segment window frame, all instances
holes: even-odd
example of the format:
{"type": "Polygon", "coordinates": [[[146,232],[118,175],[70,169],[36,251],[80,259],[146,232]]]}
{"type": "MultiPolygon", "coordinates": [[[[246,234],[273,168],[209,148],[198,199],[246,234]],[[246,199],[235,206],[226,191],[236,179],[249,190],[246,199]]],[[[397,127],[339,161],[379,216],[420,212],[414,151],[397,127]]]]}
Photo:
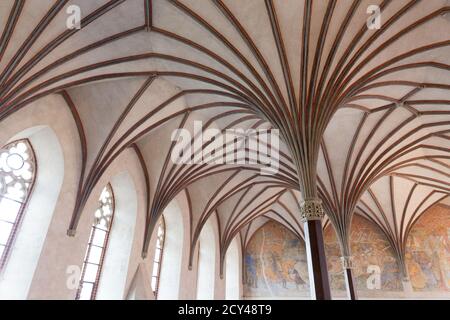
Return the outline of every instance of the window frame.
{"type": "Polygon", "coordinates": [[[156,252],[158,248],[159,247],[155,246],[155,254],[153,260],[153,266],[151,278],[151,285],[152,283],[154,278],[156,278],[155,283],[155,288],[152,288],[155,298],[157,298],[159,289],[161,273],[162,262],[166,235],[166,224],[165,219],[163,215],[161,215],[157,230],[156,229],[157,235],[157,241],[159,238],[160,242],[160,250],[158,260],[158,262],[156,258],[156,252]],[[162,242],[158,233],[160,226],[162,226],[162,242]],[[153,275],[155,266],[157,266],[157,273],[155,276],[153,275]]]}
{"type": "Polygon", "coordinates": [[[87,249],[83,261],[82,268],[77,291],[75,300],[83,300],[85,299],[80,299],[84,283],[92,284],[92,289],[91,294],[89,300],[95,300],[100,282],[104,261],[108,247],[110,236],[112,229],[114,220],[115,212],[116,205],[114,192],[110,182],[102,189],[102,193],[105,188],[106,188],[110,191],[112,200],[112,209],[111,220],[109,226],[106,230],[101,229],[93,223],[90,230],[91,230],[89,238],[87,245],[87,249]],[[95,265],[98,267],[96,275],[94,282],[84,280],[87,265],[95,265]],[[90,253],[93,246],[97,247],[102,249],[99,262],[98,264],[93,263],[88,261],[89,259],[90,253]],[[98,229],[105,232],[105,237],[102,247],[93,244],[95,233],[98,229]]]}
{"type": "MultiPolygon", "coordinates": [[[[38,172],[38,165],[36,155],[33,147],[29,139],[26,138],[22,139],[18,139],[10,142],[0,148],[0,150],[7,149],[12,145],[16,145],[20,143],[25,143],[29,151],[30,158],[29,162],[33,163],[33,170],[29,188],[25,197],[21,204],[15,220],[12,224],[11,232],[5,245],[4,246],[4,250],[0,257],[0,273],[3,272],[11,255],[13,246],[17,238],[18,233],[23,221],[27,208],[28,208],[31,196],[34,190],[36,179],[38,172]]],[[[18,201],[11,199],[10,200],[18,202],[18,201]]],[[[4,198],[1,195],[0,198],[4,198]]]]}

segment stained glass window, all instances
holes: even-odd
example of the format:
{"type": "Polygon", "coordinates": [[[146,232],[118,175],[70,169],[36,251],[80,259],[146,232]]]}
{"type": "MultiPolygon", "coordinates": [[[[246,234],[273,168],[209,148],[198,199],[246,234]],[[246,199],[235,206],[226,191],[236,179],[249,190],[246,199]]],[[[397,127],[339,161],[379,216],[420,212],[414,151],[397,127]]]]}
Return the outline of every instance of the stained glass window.
{"type": "Polygon", "coordinates": [[[34,153],[28,140],[25,139],[12,142],[0,149],[0,270],[5,264],[10,252],[21,221],[33,186],[36,173],[36,166],[34,153]]]}
{"type": "Polygon", "coordinates": [[[165,236],[165,221],[163,216],[161,216],[158,226],[157,231],[157,236],[155,253],[154,258],[152,275],[151,286],[156,298],[157,297],[160,277],[161,267],[163,252],[165,236]]]}
{"type": "Polygon", "coordinates": [[[103,190],[99,199],[99,205],[94,215],[94,222],[92,226],[88,244],[85,256],[81,273],[81,277],[77,294],[76,299],[81,300],[94,300],[97,292],[99,282],[109,236],[113,219],[115,205],[113,191],[111,186],[109,183],[103,190]]]}

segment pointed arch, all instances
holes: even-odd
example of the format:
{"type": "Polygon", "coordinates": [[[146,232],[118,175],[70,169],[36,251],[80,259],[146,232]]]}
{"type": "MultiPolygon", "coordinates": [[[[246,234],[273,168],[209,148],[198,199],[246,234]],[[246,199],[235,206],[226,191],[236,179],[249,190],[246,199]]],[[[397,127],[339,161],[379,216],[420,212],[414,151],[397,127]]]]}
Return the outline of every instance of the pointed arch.
{"type": "Polygon", "coordinates": [[[163,253],[164,249],[164,243],[166,230],[166,226],[165,222],[164,215],[161,215],[158,225],[157,230],[157,237],[156,241],[154,258],[153,263],[152,277],[151,281],[151,285],[155,298],[159,297],[158,296],[159,283],[161,271],[163,253]]]}
{"type": "Polygon", "coordinates": [[[92,226],[86,251],[85,257],[82,268],[78,292],[77,290],[76,300],[95,300],[99,284],[106,252],[110,235],[112,224],[114,219],[115,205],[114,192],[110,183],[108,183],[104,188],[101,193],[97,210],[95,212],[94,222],[92,226]]]}
{"type": "Polygon", "coordinates": [[[7,261],[28,203],[34,186],[37,169],[34,151],[28,139],[21,139],[9,143],[0,149],[0,271],[2,270],[7,261]]]}

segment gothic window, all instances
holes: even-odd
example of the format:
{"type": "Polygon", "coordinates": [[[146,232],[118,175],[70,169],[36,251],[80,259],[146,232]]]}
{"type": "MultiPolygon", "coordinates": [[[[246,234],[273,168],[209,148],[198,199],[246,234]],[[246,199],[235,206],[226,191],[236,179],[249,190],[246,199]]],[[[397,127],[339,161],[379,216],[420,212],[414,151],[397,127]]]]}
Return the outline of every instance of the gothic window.
{"type": "Polygon", "coordinates": [[[36,173],[36,164],[33,150],[28,140],[25,139],[12,142],[0,149],[0,270],[3,268],[10,253],[27,204],[34,184],[36,173]]]}
{"type": "Polygon", "coordinates": [[[156,298],[157,296],[161,271],[161,267],[163,252],[165,236],[165,223],[164,216],[161,216],[158,226],[157,233],[156,248],[154,258],[152,275],[151,286],[154,293],[156,298]]]}
{"type": "Polygon", "coordinates": [[[83,300],[95,299],[100,277],[113,219],[115,206],[113,190],[109,183],[103,190],[99,199],[99,204],[98,208],[95,212],[94,222],[92,226],[81,273],[81,277],[77,294],[76,299],[83,300]]]}

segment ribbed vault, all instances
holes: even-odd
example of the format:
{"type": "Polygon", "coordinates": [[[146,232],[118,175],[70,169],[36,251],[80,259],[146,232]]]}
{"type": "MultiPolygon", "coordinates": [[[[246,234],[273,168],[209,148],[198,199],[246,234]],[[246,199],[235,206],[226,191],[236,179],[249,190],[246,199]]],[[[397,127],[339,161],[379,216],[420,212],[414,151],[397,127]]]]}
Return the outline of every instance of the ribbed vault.
{"type": "MultiPolygon", "coordinates": [[[[345,254],[350,256],[348,239],[352,216],[356,208],[384,230],[402,261],[407,232],[423,211],[424,205],[418,207],[416,192],[443,196],[449,193],[450,144],[449,8],[448,1],[385,0],[305,1],[160,0],[32,1],[11,0],[0,3],[0,122],[44,96],[55,94],[62,95],[77,125],[82,155],[76,206],[68,230],[73,235],[88,197],[104,172],[123,150],[133,147],[140,160],[147,187],[147,229],[143,251],[145,256],[153,227],[166,206],[181,192],[188,194],[193,231],[191,256],[203,225],[212,214],[218,216],[222,259],[231,240],[239,233],[243,245],[257,226],[270,218],[281,223],[299,236],[304,236],[299,214],[301,200],[321,197],[328,218],[321,225],[333,223],[345,254]],[[170,159],[174,146],[171,138],[175,129],[185,129],[194,134],[194,121],[203,121],[203,129],[279,129],[281,139],[279,171],[272,175],[261,175],[262,164],[244,165],[215,164],[210,165],[176,164],[170,159]],[[82,13],[81,30],[66,28],[66,7],[72,4],[79,5],[82,13]],[[383,27],[373,30],[367,27],[367,6],[379,4],[383,27]],[[387,212],[382,204],[391,202],[405,207],[387,212]],[[415,203],[402,202],[406,191],[415,203]],[[409,187],[395,187],[397,179],[409,187]],[[387,182],[387,189],[376,187],[387,182]]],[[[196,151],[208,148],[209,142],[199,142],[196,151]]]]}

